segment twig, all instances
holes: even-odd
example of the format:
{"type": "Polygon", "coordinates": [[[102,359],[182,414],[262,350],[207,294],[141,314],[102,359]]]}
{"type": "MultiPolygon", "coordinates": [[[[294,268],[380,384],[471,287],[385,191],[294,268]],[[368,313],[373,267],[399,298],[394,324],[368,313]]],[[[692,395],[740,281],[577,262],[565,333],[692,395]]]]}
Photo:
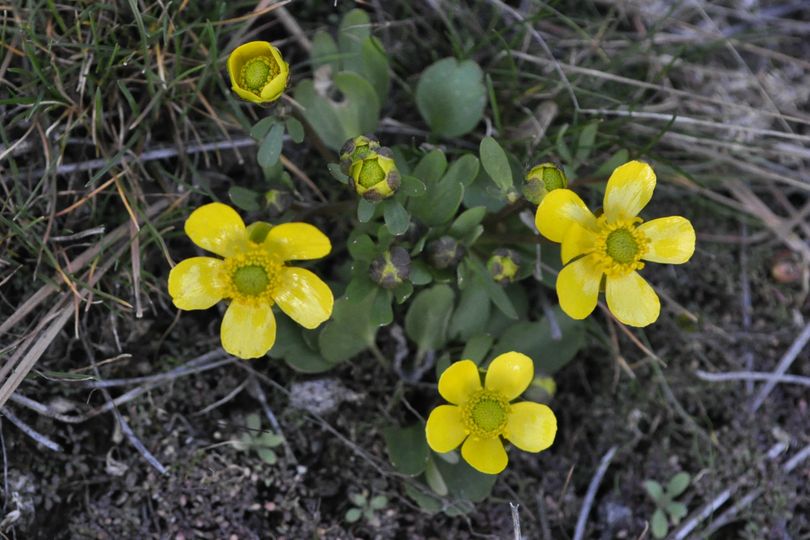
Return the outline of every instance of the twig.
{"type": "Polygon", "coordinates": [[[514,539],[517,540],[522,540],[519,511],[519,504],[515,504],[510,501],[509,503],[511,511],[511,515],[513,523],[514,539]]]}
{"type": "Polygon", "coordinates": [[[740,485],[736,484],[723,491],[711,501],[705,505],[701,511],[695,516],[682,525],[680,529],[673,535],[672,540],[685,540],[689,535],[700,523],[711,515],[727,501],[738,489],[740,485]]]}
{"type": "Polygon", "coordinates": [[[55,452],[62,452],[64,451],[61,445],[49,439],[35,430],[19,418],[6,407],[3,407],[0,411],[2,414],[20,430],[38,443],[55,452]]]}
{"type": "Polygon", "coordinates": [[[602,458],[598,468],[589,485],[577,522],[573,538],[575,540],[582,540],[584,537],[588,516],[594,501],[599,486],[618,448],[617,446],[612,446],[602,458]]]}
{"type": "Polygon", "coordinates": [[[770,381],[776,383],[791,383],[806,386],[810,386],[810,377],[791,375],[778,375],[766,372],[756,372],[742,371],[718,373],[712,373],[701,370],[696,370],[695,375],[702,380],[714,382],[725,381],[770,381]]]}
{"type": "MultiPolygon", "coordinates": [[[[745,333],[750,332],[751,322],[751,300],[750,281],[748,275],[748,257],[747,246],[741,244],[739,254],[742,324],[742,328],[745,333]]],[[[753,353],[747,345],[743,354],[743,360],[746,370],[753,371],[753,353]]],[[[741,219],[740,224],[740,234],[741,238],[746,239],[748,235],[747,225],[745,221],[741,219]]],[[[745,385],[747,394],[752,394],[754,389],[753,380],[747,380],[745,385]]]]}
{"type": "Polygon", "coordinates": [[[273,428],[275,432],[283,437],[283,442],[288,459],[297,465],[298,461],[287,438],[284,434],[280,425],[271,408],[270,408],[265,394],[255,375],[251,375],[252,388],[256,398],[259,402],[264,413],[273,428]]]}
{"type": "MultiPolygon", "coordinates": [[[[783,376],[810,339],[810,323],[808,323],[798,337],[796,338],[791,346],[781,359],[775,371],[773,372],[775,376],[779,377],[783,376]]],[[[751,412],[755,412],[762,404],[778,382],[771,378],[761,389],[755,398],[750,408],[751,412]]]]}
{"type": "Polygon", "coordinates": [[[545,505],[545,491],[541,488],[537,495],[537,500],[538,514],[543,540],[552,540],[551,532],[545,505]]]}

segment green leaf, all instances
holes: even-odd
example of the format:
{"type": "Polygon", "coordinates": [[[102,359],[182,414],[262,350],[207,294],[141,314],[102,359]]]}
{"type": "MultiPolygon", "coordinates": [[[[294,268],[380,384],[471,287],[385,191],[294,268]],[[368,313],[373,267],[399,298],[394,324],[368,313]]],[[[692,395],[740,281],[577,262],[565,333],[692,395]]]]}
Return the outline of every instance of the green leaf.
{"type": "Polygon", "coordinates": [[[231,186],[228,191],[228,197],[235,206],[243,210],[250,212],[258,211],[261,207],[260,201],[261,195],[255,191],[238,186],[231,186]]]}
{"type": "Polygon", "coordinates": [[[270,465],[276,464],[277,460],[277,455],[272,449],[264,447],[260,447],[255,449],[257,454],[261,460],[270,465]]]}
{"type": "Polygon", "coordinates": [[[661,509],[656,509],[651,520],[651,529],[654,537],[660,539],[666,537],[669,528],[667,519],[664,513],[661,509]]]}
{"type": "Polygon", "coordinates": [[[362,516],[362,510],[358,508],[350,508],[345,515],[345,520],[349,523],[354,523],[358,521],[362,516]]]}
{"type": "Polygon", "coordinates": [[[378,327],[390,325],[393,320],[393,312],[391,304],[392,298],[392,293],[389,291],[379,291],[374,300],[369,315],[369,321],[371,325],[378,327]]]}
{"type": "Polygon", "coordinates": [[[546,316],[535,322],[525,321],[519,321],[508,327],[499,340],[492,354],[497,355],[511,351],[521,352],[532,358],[535,363],[535,372],[547,375],[551,375],[571,361],[584,344],[585,338],[585,322],[572,319],[563,313],[559,307],[555,307],[553,311],[562,335],[558,341],[552,337],[551,325],[546,316]]]}
{"type": "Polygon", "coordinates": [[[336,300],[333,312],[333,320],[326,324],[318,337],[318,343],[321,354],[326,360],[332,363],[338,363],[349,359],[366,349],[375,338],[377,327],[371,320],[371,313],[379,291],[378,287],[363,287],[363,292],[356,297],[350,297],[347,289],[347,297],[336,300]]]}
{"type": "Polygon", "coordinates": [[[673,524],[677,524],[688,514],[688,510],[686,505],[682,503],[678,502],[670,502],[666,507],[666,511],[670,516],[673,524]]]}
{"type": "Polygon", "coordinates": [[[668,483],[666,491],[669,498],[674,499],[683,493],[689,485],[691,477],[687,472],[680,472],[673,476],[668,483]]]}
{"type": "Polygon", "coordinates": [[[578,140],[576,154],[576,161],[581,163],[589,157],[593,149],[599,125],[598,121],[593,121],[585,126],[580,133],[578,140]]]}
{"type": "Polygon", "coordinates": [[[353,493],[348,495],[349,500],[356,506],[361,508],[366,506],[368,501],[366,496],[360,493],[353,493]]]}
{"type": "Polygon", "coordinates": [[[435,350],[445,345],[448,322],[452,312],[455,293],[449,286],[441,284],[424,290],[417,294],[411,303],[405,317],[405,334],[418,345],[420,350],[435,350]]]}
{"type": "Polygon", "coordinates": [[[280,435],[270,432],[264,432],[255,439],[255,443],[259,446],[262,446],[268,448],[273,448],[279,446],[284,442],[284,438],[280,435]]]}
{"type": "Polygon", "coordinates": [[[370,36],[370,19],[367,13],[360,9],[352,9],[344,15],[339,26],[338,33],[338,43],[341,54],[341,60],[343,69],[353,71],[359,74],[363,73],[362,46],[370,36]]]}
{"type": "Polygon", "coordinates": [[[427,189],[424,183],[419,179],[413,176],[401,176],[401,184],[398,192],[402,193],[410,197],[418,197],[422,196],[426,193],[427,189]]]}
{"type": "Polygon", "coordinates": [[[381,103],[385,102],[388,95],[390,85],[389,64],[388,58],[381,43],[373,36],[366,39],[362,44],[361,49],[362,75],[369,81],[374,88],[381,103]]]}
{"type": "Polygon", "coordinates": [[[485,289],[477,283],[473,283],[462,290],[458,306],[454,312],[450,323],[449,332],[451,336],[464,342],[484,330],[490,317],[491,305],[489,297],[485,289]]]}
{"type": "Polygon", "coordinates": [[[465,154],[453,162],[445,175],[445,179],[450,178],[461,183],[466,187],[470,186],[478,176],[480,168],[480,163],[477,157],[472,154],[465,154]]]}
{"type": "Polygon", "coordinates": [[[397,236],[404,234],[408,230],[410,223],[410,216],[404,206],[398,201],[394,199],[388,199],[382,203],[384,219],[386,226],[392,235],[397,236]]]}
{"type": "Polygon", "coordinates": [[[284,125],[280,123],[275,123],[260,144],[257,155],[257,160],[260,166],[265,167],[269,167],[275,164],[279,159],[281,153],[284,133],[284,125]]]}
{"type": "Polygon", "coordinates": [[[486,215],[486,207],[481,206],[472,208],[466,210],[459,215],[452,224],[449,231],[450,235],[456,238],[462,238],[474,230],[483,220],[486,215]]]}
{"type": "Polygon", "coordinates": [[[508,317],[512,319],[517,319],[518,315],[511,301],[501,286],[495,283],[485,266],[479,261],[471,257],[465,259],[469,268],[473,272],[478,283],[482,285],[487,294],[495,305],[508,317]]]}
{"type": "Polygon", "coordinates": [[[461,355],[460,359],[468,359],[480,365],[493,345],[494,340],[493,337],[487,334],[480,334],[467,340],[461,355]]]}
{"type": "Polygon", "coordinates": [[[629,161],[629,152],[625,149],[620,149],[614,154],[592,174],[597,177],[601,177],[609,175],[616,168],[629,161]]]}
{"type": "Polygon", "coordinates": [[[399,472],[408,476],[416,476],[424,472],[429,455],[429,451],[426,440],[424,423],[405,427],[392,426],[383,429],[383,436],[385,440],[389,457],[394,468],[399,472]]]}
{"type": "Polygon", "coordinates": [[[421,260],[413,260],[411,266],[409,281],[414,285],[426,285],[432,281],[432,275],[426,264],[421,260]]]}
{"type": "Polygon", "coordinates": [[[278,119],[274,116],[269,116],[264,118],[263,118],[253,125],[249,133],[252,138],[257,141],[264,139],[271,127],[275,125],[278,119]]]}
{"type": "Polygon", "coordinates": [[[349,180],[349,177],[343,173],[341,169],[339,164],[335,163],[327,163],[327,168],[332,176],[342,184],[348,184],[349,180]]]}
{"type": "Polygon", "coordinates": [[[426,465],[425,474],[425,480],[433,492],[440,496],[446,496],[448,493],[448,489],[433,459],[429,458],[426,465]]]}
{"type": "Polygon", "coordinates": [[[369,502],[369,507],[373,510],[380,510],[386,507],[388,503],[387,497],[383,495],[379,495],[372,498],[369,502]]]}
{"type": "Polygon", "coordinates": [[[249,434],[252,438],[256,436],[256,432],[261,428],[261,419],[259,415],[255,413],[247,414],[245,421],[245,425],[250,432],[249,434]]]}
{"type": "Polygon", "coordinates": [[[478,472],[462,460],[455,464],[450,464],[443,460],[437,460],[435,463],[444,480],[451,495],[473,502],[479,502],[488,497],[498,477],[497,475],[489,475],[478,472]]]}
{"type": "Polygon", "coordinates": [[[434,514],[440,511],[443,505],[440,499],[432,495],[423,492],[409,483],[405,483],[404,488],[405,492],[410,498],[416,502],[423,511],[429,514],[434,514]]]}
{"type": "Polygon", "coordinates": [[[362,223],[366,223],[370,221],[374,216],[377,206],[376,204],[365,199],[362,198],[358,200],[357,214],[358,220],[362,223]]]}
{"type": "Polygon", "coordinates": [[[377,254],[376,246],[369,236],[365,234],[361,234],[349,240],[347,244],[347,248],[352,258],[359,261],[371,261],[377,254]]]}
{"type": "Polygon", "coordinates": [[[444,174],[447,168],[447,160],[445,154],[440,150],[436,149],[423,156],[413,171],[412,175],[421,180],[429,186],[438,182],[444,174]]]}
{"type": "Polygon", "coordinates": [[[313,71],[325,65],[331,66],[333,74],[339,71],[339,53],[337,45],[331,35],[324,31],[317,31],[312,40],[312,49],[310,53],[313,71]]]}
{"type": "Polygon", "coordinates": [[[459,62],[454,58],[445,58],[428,67],[421,75],[416,88],[416,101],[418,109],[433,133],[447,137],[458,137],[472,131],[482,118],[486,101],[486,88],[483,81],[483,73],[478,64],[471,60],[459,62]]]}
{"type": "Polygon", "coordinates": [[[657,503],[663,499],[663,489],[660,483],[656,481],[652,480],[647,480],[643,482],[643,486],[646,491],[651,498],[657,503]]]}
{"type": "Polygon", "coordinates": [[[334,150],[339,150],[342,145],[350,136],[345,135],[347,131],[344,127],[332,103],[316,92],[313,81],[309,79],[304,79],[294,88],[294,97],[304,108],[302,114],[312,128],[328,147],[334,150]]]}
{"type": "Polygon", "coordinates": [[[286,129],[290,136],[292,140],[296,143],[301,143],[304,139],[305,134],[303,126],[299,120],[293,117],[289,117],[286,121],[286,129]]]}
{"type": "Polygon", "coordinates": [[[437,226],[449,222],[456,213],[463,199],[464,189],[463,185],[451,178],[446,178],[429,188],[426,195],[417,199],[409,200],[409,207],[414,218],[418,220],[427,226],[437,226]]]}
{"type": "Polygon", "coordinates": [[[502,191],[506,191],[513,186],[513,181],[511,167],[507,155],[501,146],[494,138],[487,136],[481,142],[479,147],[481,163],[485,171],[493,181],[502,191]]]}
{"type": "Polygon", "coordinates": [[[304,339],[303,330],[286,316],[278,315],[276,319],[277,327],[277,336],[275,344],[268,354],[272,359],[282,359],[293,369],[302,373],[321,373],[334,367],[334,363],[329,362],[318,352],[312,349],[304,339]]]}

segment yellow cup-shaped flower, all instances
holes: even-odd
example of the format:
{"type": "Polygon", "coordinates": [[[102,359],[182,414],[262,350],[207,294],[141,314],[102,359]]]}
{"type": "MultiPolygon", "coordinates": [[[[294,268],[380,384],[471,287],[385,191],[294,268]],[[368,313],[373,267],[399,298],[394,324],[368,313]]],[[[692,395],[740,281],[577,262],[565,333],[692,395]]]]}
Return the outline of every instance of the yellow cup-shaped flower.
{"type": "Polygon", "coordinates": [[[628,325],[642,327],[655,322],[660,314],[660,301],[654,290],[637,271],[644,267],[645,261],[680,265],[690,260],[695,248],[695,232],[688,219],[678,216],[664,217],[645,222],[638,215],[651,199],[656,183],[656,174],[647,163],[631,161],[615,169],[608,181],[603,203],[603,214],[597,218],[585,205],[580,197],[569,189],[558,189],[547,194],[538,207],[535,222],[540,234],[555,242],[560,242],[563,266],[558,276],[556,286],[561,308],[574,319],[584,319],[596,308],[603,277],[608,308],[618,320],[628,325]]]}
{"type": "Polygon", "coordinates": [[[370,201],[376,202],[394,195],[401,182],[401,177],[389,148],[383,147],[376,149],[369,149],[363,153],[363,157],[353,161],[349,168],[350,183],[357,194],[370,201]]]}
{"type": "Polygon", "coordinates": [[[233,91],[243,99],[255,103],[265,103],[277,100],[286,88],[289,74],[289,66],[283,59],[278,49],[268,42],[260,41],[253,41],[237,47],[228,58],[228,69],[233,91]]]}
{"type": "Polygon", "coordinates": [[[495,358],[487,370],[483,388],[476,364],[468,359],[454,363],[442,373],[438,384],[439,394],[452,405],[440,405],[431,412],[426,424],[426,437],[430,448],[439,453],[449,452],[461,445],[461,456],[474,468],[485,474],[499,474],[507,467],[508,459],[501,437],[526,452],[539,452],[551,446],[555,438],[557,427],[556,417],[549,407],[543,404],[526,401],[510,403],[526,390],[533,378],[534,369],[532,359],[520,353],[510,351],[495,358]]]}
{"type": "Polygon", "coordinates": [[[322,280],[309,270],[288,265],[288,261],[318,259],[326,256],[331,250],[330,240],[314,226],[304,223],[287,223],[274,226],[258,221],[247,228],[236,211],[222,203],[211,203],[196,209],[185,222],[185,232],[195,244],[224,258],[194,257],[182,261],[171,270],[167,288],[176,307],[183,310],[207,309],[224,299],[230,301],[221,325],[221,339],[223,347],[230,354],[245,359],[261,357],[272,348],[276,335],[276,323],[272,308],[276,304],[293,320],[307,329],[316,328],[331,316],[334,301],[332,292],[322,280]]]}

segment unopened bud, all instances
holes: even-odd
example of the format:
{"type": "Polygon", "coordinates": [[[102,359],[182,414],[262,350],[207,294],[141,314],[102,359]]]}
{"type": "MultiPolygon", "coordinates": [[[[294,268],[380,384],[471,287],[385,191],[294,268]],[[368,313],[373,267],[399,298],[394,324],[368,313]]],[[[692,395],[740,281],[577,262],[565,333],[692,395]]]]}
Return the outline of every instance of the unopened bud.
{"type": "Polygon", "coordinates": [[[370,265],[369,272],[371,279],[385,289],[391,289],[395,288],[409,278],[411,259],[409,254],[404,248],[398,247],[394,247],[384,253],[373,260],[370,265]]]}
{"type": "Polygon", "coordinates": [[[487,268],[494,281],[502,285],[508,284],[514,281],[519,270],[520,260],[519,254],[512,250],[503,248],[495,251],[493,255],[487,262],[487,268]]]}
{"type": "Polygon", "coordinates": [[[566,188],[568,184],[564,171],[552,163],[543,163],[532,168],[526,176],[525,183],[523,187],[523,193],[527,200],[534,204],[539,204],[548,192],[558,189],[566,188]]]}
{"type": "Polygon", "coordinates": [[[370,201],[376,202],[394,195],[400,184],[401,178],[389,148],[382,147],[378,149],[368,151],[363,158],[353,161],[349,170],[350,183],[357,194],[370,201]]]}
{"type": "Polygon", "coordinates": [[[455,238],[446,235],[430,242],[427,247],[427,253],[428,259],[432,266],[438,269],[444,269],[456,266],[464,255],[465,249],[455,238]]]}
{"type": "Polygon", "coordinates": [[[361,135],[346,141],[340,151],[340,163],[341,169],[346,175],[350,174],[351,165],[356,161],[364,158],[372,151],[380,148],[380,143],[375,139],[361,135]]]}
{"type": "Polygon", "coordinates": [[[286,211],[290,206],[292,202],[292,198],[289,192],[281,190],[271,189],[265,193],[265,202],[267,211],[271,217],[277,217],[286,211]]]}

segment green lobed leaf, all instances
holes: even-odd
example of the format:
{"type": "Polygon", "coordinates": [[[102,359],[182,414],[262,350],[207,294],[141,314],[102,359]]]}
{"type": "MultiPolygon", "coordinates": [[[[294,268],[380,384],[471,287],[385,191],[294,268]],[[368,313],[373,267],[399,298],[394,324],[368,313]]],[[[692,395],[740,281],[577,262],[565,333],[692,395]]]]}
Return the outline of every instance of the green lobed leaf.
{"type": "Polygon", "coordinates": [[[333,74],[339,70],[339,61],[340,55],[337,44],[330,34],[324,31],[317,31],[313,37],[312,42],[312,47],[310,54],[313,72],[323,66],[327,65],[331,66],[333,74]]]}
{"type": "Polygon", "coordinates": [[[370,36],[371,21],[367,13],[360,9],[355,8],[347,12],[343,17],[340,23],[338,31],[338,43],[341,54],[341,61],[343,70],[350,70],[358,73],[363,73],[362,46],[370,36]]]}
{"type": "Polygon", "coordinates": [[[436,460],[436,465],[446,484],[450,495],[472,502],[479,502],[488,497],[498,477],[497,475],[491,475],[480,473],[462,460],[455,464],[451,464],[443,460],[436,460]]]}
{"type": "Polygon", "coordinates": [[[645,480],[643,483],[643,487],[650,497],[657,503],[663,499],[663,489],[660,483],[656,481],[652,480],[645,480]]]}
{"type": "Polygon", "coordinates": [[[450,316],[452,312],[455,294],[449,286],[441,284],[419,292],[414,298],[410,305],[405,318],[405,331],[407,336],[417,344],[420,350],[434,350],[443,346],[447,339],[447,328],[450,316]]]}
{"type": "Polygon", "coordinates": [[[373,218],[375,213],[377,209],[377,204],[362,198],[358,200],[357,214],[358,220],[362,223],[367,223],[373,218]]]}
{"type": "Polygon", "coordinates": [[[447,168],[447,160],[445,154],[440,149],[435,149],[423,156],[413,171],[412,175],[424,182],[428,186],[437,183],[443,176],[447,168]]]}
{"type": "Polygon", "coordinates": [[[451,178],[446,178],[429,187],[425,196],[409,201],[409,208],[412,213],[413,217],[427,226],[436,226],[444,224],[451,220],[460,207],[464,192],[463,184],[451,178]]]}
{"type": "Polygon", "coordinates": [[[349,523],[354,523],[360,520],[362,516],[362,510],[359,508],[350,508],[345,515],[345,520],[349,523]]]}
{"type": "Polygon", "coordinates": [[[449,233],[453,237],[460,239],[472,232],[483,220],[487,212],[486,207],[479,206],[467,209],[463,212],[455,219],[450,228],[449,233]]]}
{"type": "Polygon", "coordinates": [[[243,210],[250,212],[258,211],[261,207],[260,200],[262,199],[260,194],[252,190],[238,186],[231,186],[228,191],[228,196],[231,202],[237,207],[243,210]]]}
{"type": "Polygon", "coordinates": [[[477,157],[472,154],[465,154],[454,161],[449,167],[444,178],[452,178],[461,183],[466,187],[470,186],[478,176],[480,168],[480,163],[477,157]]]}
{"type": "Polygon", "coordinates": [[[299,143],[303,142],[305,134],[303,126],[299,120],[293,117],[289,117],[286,121],[286,129],[289,134],[291,138],[295,143],[299,143]]]}
{"type": "Polygon", "coordinates": [[[433,133],[447,137],[456,137],[471,132],[482,118],[486,101],[486,88],[483,81],[483,73],[479,65],[470,59],[460,62],[453,58],[445,58],[429,66],[421,75],[417,84],[415,96],[418,110],[429,126],[433,133]]]}
{"type": "Polygon", "coordinates": [[[249,134],[254,140],[259,141],[265,138],[271,127],[277,123],[278,119],[274,116],[269,116],[264,118],[263,118],[251,127],[249,134]]]}
{"type": "Polygon", "coordinates": [[[580,133],[577,144],[577,148],[575,157],[577,162],[581,163],[588,159],[593,149],[599,125],[598,121],[594,121],[587,124],[580,133]]]}
{"type": "Polygon", "coordinates": [[[369,500],[369,505],[370,509],[375,510],[380,510],[386,507],[388,503],[388,498],[383,495],[378,495],[369,500]]]}
{"type": "Polygon", "coordinates": [[[651,530],[654,537],[660,539],[666,537],[669,527],[666,516],[661,509],[656,509],[652,517],[651,524],[651,530]]]}
{"type": "Polygon", "coordinates": [[[412,500],[416,502],[423,511],[429,514],[434,514],[440,511],[443,505],[441,500],[437,497],[428,493],[423,492],[409,483],[405,483],[404,488],[405,492],[412,500]]]}
{"type": "Polygon", "coordinates": [[[506,191],[513,186],[513,180],[511,167],[506,153],[498,142],[493,138],[487,135],[481,142],[479,147],[481,164],[486,172],[493,181],[502,191],[506,191]]]}
{"type": "Polygon", "coordinates": [[[398,201],[394,199],[388,199],[382,203],[383,207],[383,215],[386,226],[391,234],[397,236],[404,234],[408,230],[410,223],[410,215],[402,204],[398,201]]]}
{"type": "Polygon", "coordinates": [[[446,496],[448,493],[448,489],[432,457],[427,460],[425,472],[425,478],[426,482],[433,492],[440,496],[446,496]]]}
{"type": "Polygon", "coordinates": [[[480,365],[486,357],[492,346],[494,341],[493,337],[488,334],[480,334],[468,339],[466,342],[460,358],[472,360],[476,365],[480,365]]]}
{"type": "Polygon", "coordinates": [[[461,341],[466,341],[475,335],[480,333],[485,329],[490,317],[491,305],[489,297],[485,289],[476,282],[462,289],[458,306],[452,316],[449,329],[450,336],[461,341]]]}
{"type": "Polygon", "coordinates": [[[361,234],[349,239],[351,240],[347,243],[347,248],[352,258],[359,261],[371,261],[377,254],[377,249],[370,237],[365,234],[361,234]]]}
{"type": "Polygon", "coordinates": [[[679,472],[671,478],[667,485],[666,492],[670,499],[674,499],[683,493],[689,485],[691,478],[689,474],[685,472],[679,472]]]}
{"type": "Polygon", "coordinates": [[[494,304],[500,309],[503,314],[512,319],[517,319],[518,315],[511,301],[501,286],[495,283],[485,266],[479,261],[472,257],[466,257],[465,262],[475,276],[476,281],[482,286],[494,304]]]}
{"type": "Polygon", "coordinates": [[[670,516],[673,523],[677,525],[688,513],[687,505],[679,502],[672,502],[666,505],[666,511],[670,516]]]}
{"type": "Polygon", "coordinates": [[[419,179],[413,176],[407,175],[401,177],[401,184],[398,192],[411,197],[421,197],[426,193],[427,189],[424,183],[419,179]]]}

